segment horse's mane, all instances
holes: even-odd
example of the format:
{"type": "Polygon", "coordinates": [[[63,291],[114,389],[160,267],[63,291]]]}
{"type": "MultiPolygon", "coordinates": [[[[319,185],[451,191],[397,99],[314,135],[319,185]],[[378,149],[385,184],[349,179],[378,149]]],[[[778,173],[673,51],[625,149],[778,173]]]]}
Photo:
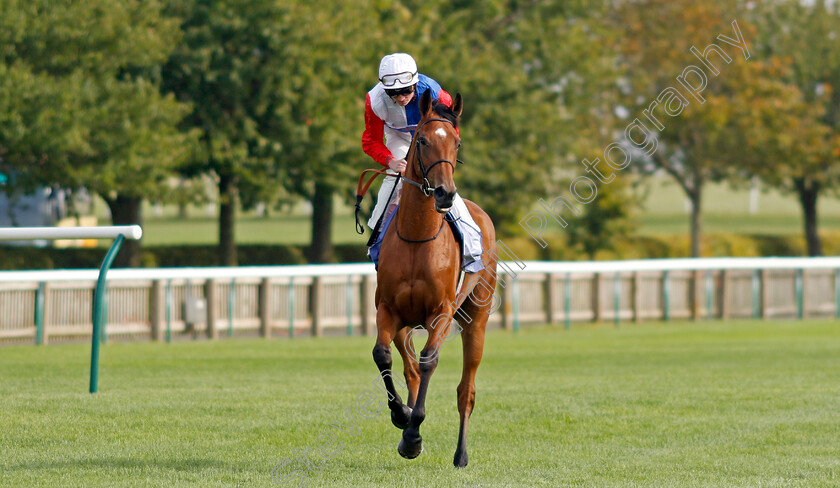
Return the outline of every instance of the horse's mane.
{"type": "Polygon", "coordinates": [[[436,101],[433,106],[433,111],[439,116],[451,122],[455,128],[457,128],[458,120],[457,115],[453,112],[451,108],[443,103],[436,101]]]}

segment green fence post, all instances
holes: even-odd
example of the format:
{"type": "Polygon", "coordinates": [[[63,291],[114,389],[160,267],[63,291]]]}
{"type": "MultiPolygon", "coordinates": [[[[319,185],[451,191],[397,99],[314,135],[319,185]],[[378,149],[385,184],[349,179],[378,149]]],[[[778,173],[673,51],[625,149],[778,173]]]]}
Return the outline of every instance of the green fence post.
{"type": "Polygon", "coordinates": [[[803,273],[802,269],[797,269],[795,273],[795,291],[796,299],[797,315],[797,319],[803,319],[803,273]]]}
{"type": "Polygon", "coordinates": [[[570,273],[566,273],[565,277],[564,286],[564,325],[566,330],[570,329],[570,322],[571,288],[571,282],[570,273]]]}
{"type": "Polygon", "coordinates": [[[669,322],[669,309],[670,303],[669,280],[669,273],[666,269],[663,273],[663,279],[662,283],[663,291],[663,318],[665,322],[669,322]]]}
{"type": "Polygon", "coordinates": [[[109,295],[108,291],[106,287],[103,293],[102,302],[102,310],[100,314],[102,323],[101,330],[101,340],[103,344],[107,344],[107,329],[108,317],[109,299],[109,295]]]}
{"type": "Polygon", "coordinates": [[[614,296],[614,324],[617,328],[619,326],[620,304],[620,273],[616,272],[614,278],[613,288],[614,296]]]}
{"type": "Polygon", "coordinates": [[[100,339],[103,327],[103,299],[106,292],[107,284],[106,277],[109,269],[125,238],[121,233],[116,238],[106,255],[101,265],[95,290],[92,314],[93,318],[92,346],[91,357],[90,384],[90,393],[96,393],[98,389],[98,377],[99,355],[100,339]]]}
{"type": "Polygon", "coordinates": [[[44,329],[45,294],[46,284],[45,282],[39,282],[38,288],[35,295],[35,303],[34,320],[36,328],[36,334],[35,341],[36,345],[43,345],[44,329]]]}
{"type": "Polygon", "coordinates": [[[294,278],[293,276],[289,278],[288,291],[289,315],[289,337],[294,339],[294,301],[295,297],[294,282],[294,278]]]}
{"type": "Polygon", "coordinates": [[[752,291],[752,319],[758,319],[760,315],[760,304],[759,295],[760,291],[759,274],[759,270],[755,269],[753,272],[751,283],[752,291]]]}
{"type": "Polygon", "coordinates": [[[231,337],[233,336],[233,323],[235,303],[235,289],[236,279],[232,278],[229,286],[228,303],[228,336],[231,337]]]}

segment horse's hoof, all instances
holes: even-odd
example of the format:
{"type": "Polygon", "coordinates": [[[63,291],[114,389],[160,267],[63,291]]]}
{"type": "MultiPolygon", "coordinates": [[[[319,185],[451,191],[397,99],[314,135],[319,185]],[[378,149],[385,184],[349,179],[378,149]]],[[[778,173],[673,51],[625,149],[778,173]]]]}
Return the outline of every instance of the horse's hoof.
{"type": "Polygon", "coordinates": [[[393,425],[402,430],[406,429],[409,426],[412,412],[412,409],[406,405],[402,405],[401,412],[397,412],[391,409],[391,418],[393,425]]]}
{"type": "Polygon", "coordinates": [[[422,453],[424,449],[422,445],[422,439],[418,436],[417,442],[409,444],[405,442],[405,438],[401,439],[398,445],[398,452],[403,458],[410,459],[414,459],[422,453]]]}
{"type": "Polygon", "coordinates": [[[468,462],[468,456],[466,451],[462,453],[456,452],[454,459],[454,466],[458,468],[463,468],[467,466],[468,462]]]}

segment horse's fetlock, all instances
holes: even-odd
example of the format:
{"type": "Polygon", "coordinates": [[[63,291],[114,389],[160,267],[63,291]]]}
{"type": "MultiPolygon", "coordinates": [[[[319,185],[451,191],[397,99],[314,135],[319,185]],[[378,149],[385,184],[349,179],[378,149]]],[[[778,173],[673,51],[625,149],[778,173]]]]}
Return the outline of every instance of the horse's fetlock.
{"type": "Polygon", "coordinates": [[[418,425],[424,421],[425,417],[425,407],[415,408],[412,412],[411,417],[411,421],[413,425],[418,425]]]}

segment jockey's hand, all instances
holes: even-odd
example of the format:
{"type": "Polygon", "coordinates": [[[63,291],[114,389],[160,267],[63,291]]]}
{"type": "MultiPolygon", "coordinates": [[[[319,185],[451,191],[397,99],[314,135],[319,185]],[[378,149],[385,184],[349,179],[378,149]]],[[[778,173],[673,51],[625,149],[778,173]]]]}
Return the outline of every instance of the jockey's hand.
{"type": "Polygon", "coordinates": [[[405,159],[399,159],[391,158],[389,161],[388,166],[390,169],[399,173],[403,173],[406,167],[407,163],[405,159]]]}

